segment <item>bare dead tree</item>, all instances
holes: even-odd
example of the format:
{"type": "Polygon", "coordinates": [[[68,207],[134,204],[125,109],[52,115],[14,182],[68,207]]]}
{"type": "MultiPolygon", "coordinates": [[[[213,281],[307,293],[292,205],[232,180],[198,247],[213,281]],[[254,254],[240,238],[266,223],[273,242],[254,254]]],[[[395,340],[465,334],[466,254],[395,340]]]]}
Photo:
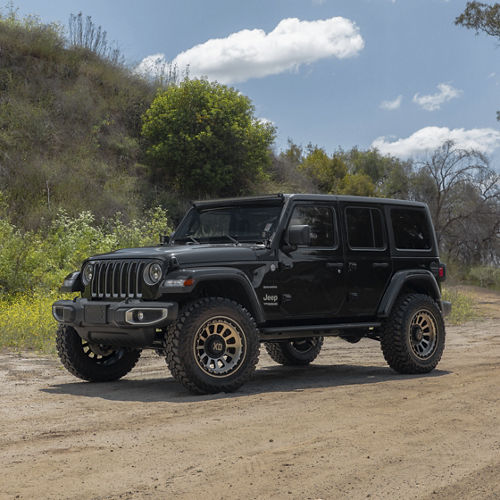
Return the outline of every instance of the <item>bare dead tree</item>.
{"type": "Polygon", "coordinates": [[[431,209],[439,245],[448,255],[462,261],[487,262],[498,259],[497,251],[500,227],[500,175],[490,167],[487,157],[479,151],[458,148],[452,141],[448,141],[435,150],[429,159],[421,164],[414,183],[417,197],[426,201],[431,209]]]}

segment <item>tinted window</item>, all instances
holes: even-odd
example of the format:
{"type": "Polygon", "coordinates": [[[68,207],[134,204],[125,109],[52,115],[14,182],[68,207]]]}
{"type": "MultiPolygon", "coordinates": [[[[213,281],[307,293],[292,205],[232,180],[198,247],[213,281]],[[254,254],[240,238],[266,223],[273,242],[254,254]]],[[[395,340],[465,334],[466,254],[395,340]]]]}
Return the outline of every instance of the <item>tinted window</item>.
{"type": "Polygon", "coordinates": [[[309,225],[311,232],[311,246],[328,247],[336,246],[336,240],[334,232],[334,228],[332,212],[330,208],[319,206],[315,207],[311,206],[296,206],[293,212],[289,225],[309,225]]]}
{"type": "Polygon", "coordinates": [[[282,207],[277,205],[273,206],[251,206],[218,207],[201,210],[192,210],[184,223],[176,232],[174,239],[175,243],[210,242],[228,242],[234,239],[240,242],[261,242],[266,237],[273,233],[276,227],[282,207]]]}
{"type": "Polygon", "coordinates": [[[346,209],[346,215],[348,238],[349,247],[354,248],[381,249],[385,248],[384,241],[384,235],[382,217],[381,213],[378,209],[368,208],[356,208],[350,207],[346,209]]]}
{"type": "Polygon", "coordinates": [[[392,226],[394,234],[396,248],[401,249],[431,249],[431,233],[425,212],[420,210],[398,209],[391,209],[392,226]]]}

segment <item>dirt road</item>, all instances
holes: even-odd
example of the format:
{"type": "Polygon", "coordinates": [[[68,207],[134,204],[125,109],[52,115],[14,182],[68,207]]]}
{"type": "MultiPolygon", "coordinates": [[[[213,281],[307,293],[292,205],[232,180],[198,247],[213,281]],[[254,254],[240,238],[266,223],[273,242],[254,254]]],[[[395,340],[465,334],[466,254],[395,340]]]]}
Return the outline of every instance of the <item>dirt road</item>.
{"type": "Polygon", "coordinates": [[[205,397],[191,396],[171,378],[162,359],[146,353],[135,370],[122,381],[97,385],[80,382],[64,371],[54,359],[6,354],[0,355],[0,498],[187,498],[283,498],[318,499],[343,498],[500,499],[500,306],[496,317],[448,329],[447,348],[438,370],[427,376],[402,376],[394,374],[385,364],[378,343],[366,339],[353,346],[339,339],[328,339],[318,361],[309,368],[290,369],[275,365],[263,351],[255,379],[236,394],[205,397]]]}

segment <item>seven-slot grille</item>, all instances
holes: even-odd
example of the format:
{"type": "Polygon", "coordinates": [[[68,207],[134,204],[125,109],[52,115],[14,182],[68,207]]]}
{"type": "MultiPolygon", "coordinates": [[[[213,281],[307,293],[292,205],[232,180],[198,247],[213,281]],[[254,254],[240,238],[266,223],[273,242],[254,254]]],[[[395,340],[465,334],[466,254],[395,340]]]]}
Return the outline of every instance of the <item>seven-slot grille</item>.
{"type": "Polygon", "coordinates": [[[120,260],[96,261],[92,262],[94,266],[94,271],[91,283],[91,294],[92,298],[141,298],[143,291],[143,273],[144,269],[149,262],[142,260],[130,260],[120,260]]]}

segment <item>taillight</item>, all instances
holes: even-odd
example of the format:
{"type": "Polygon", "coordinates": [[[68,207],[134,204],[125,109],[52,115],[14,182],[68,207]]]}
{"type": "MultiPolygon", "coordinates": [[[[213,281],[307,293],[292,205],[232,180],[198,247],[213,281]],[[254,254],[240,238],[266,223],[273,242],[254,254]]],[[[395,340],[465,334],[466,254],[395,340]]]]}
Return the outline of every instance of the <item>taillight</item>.
{"type": "Polygon", "coordinates": [[[440,263],[439,265],[438,272],[438,276],[441,281],[444,281],[446,277],[446,267],[444,263],[440,263]]]}

